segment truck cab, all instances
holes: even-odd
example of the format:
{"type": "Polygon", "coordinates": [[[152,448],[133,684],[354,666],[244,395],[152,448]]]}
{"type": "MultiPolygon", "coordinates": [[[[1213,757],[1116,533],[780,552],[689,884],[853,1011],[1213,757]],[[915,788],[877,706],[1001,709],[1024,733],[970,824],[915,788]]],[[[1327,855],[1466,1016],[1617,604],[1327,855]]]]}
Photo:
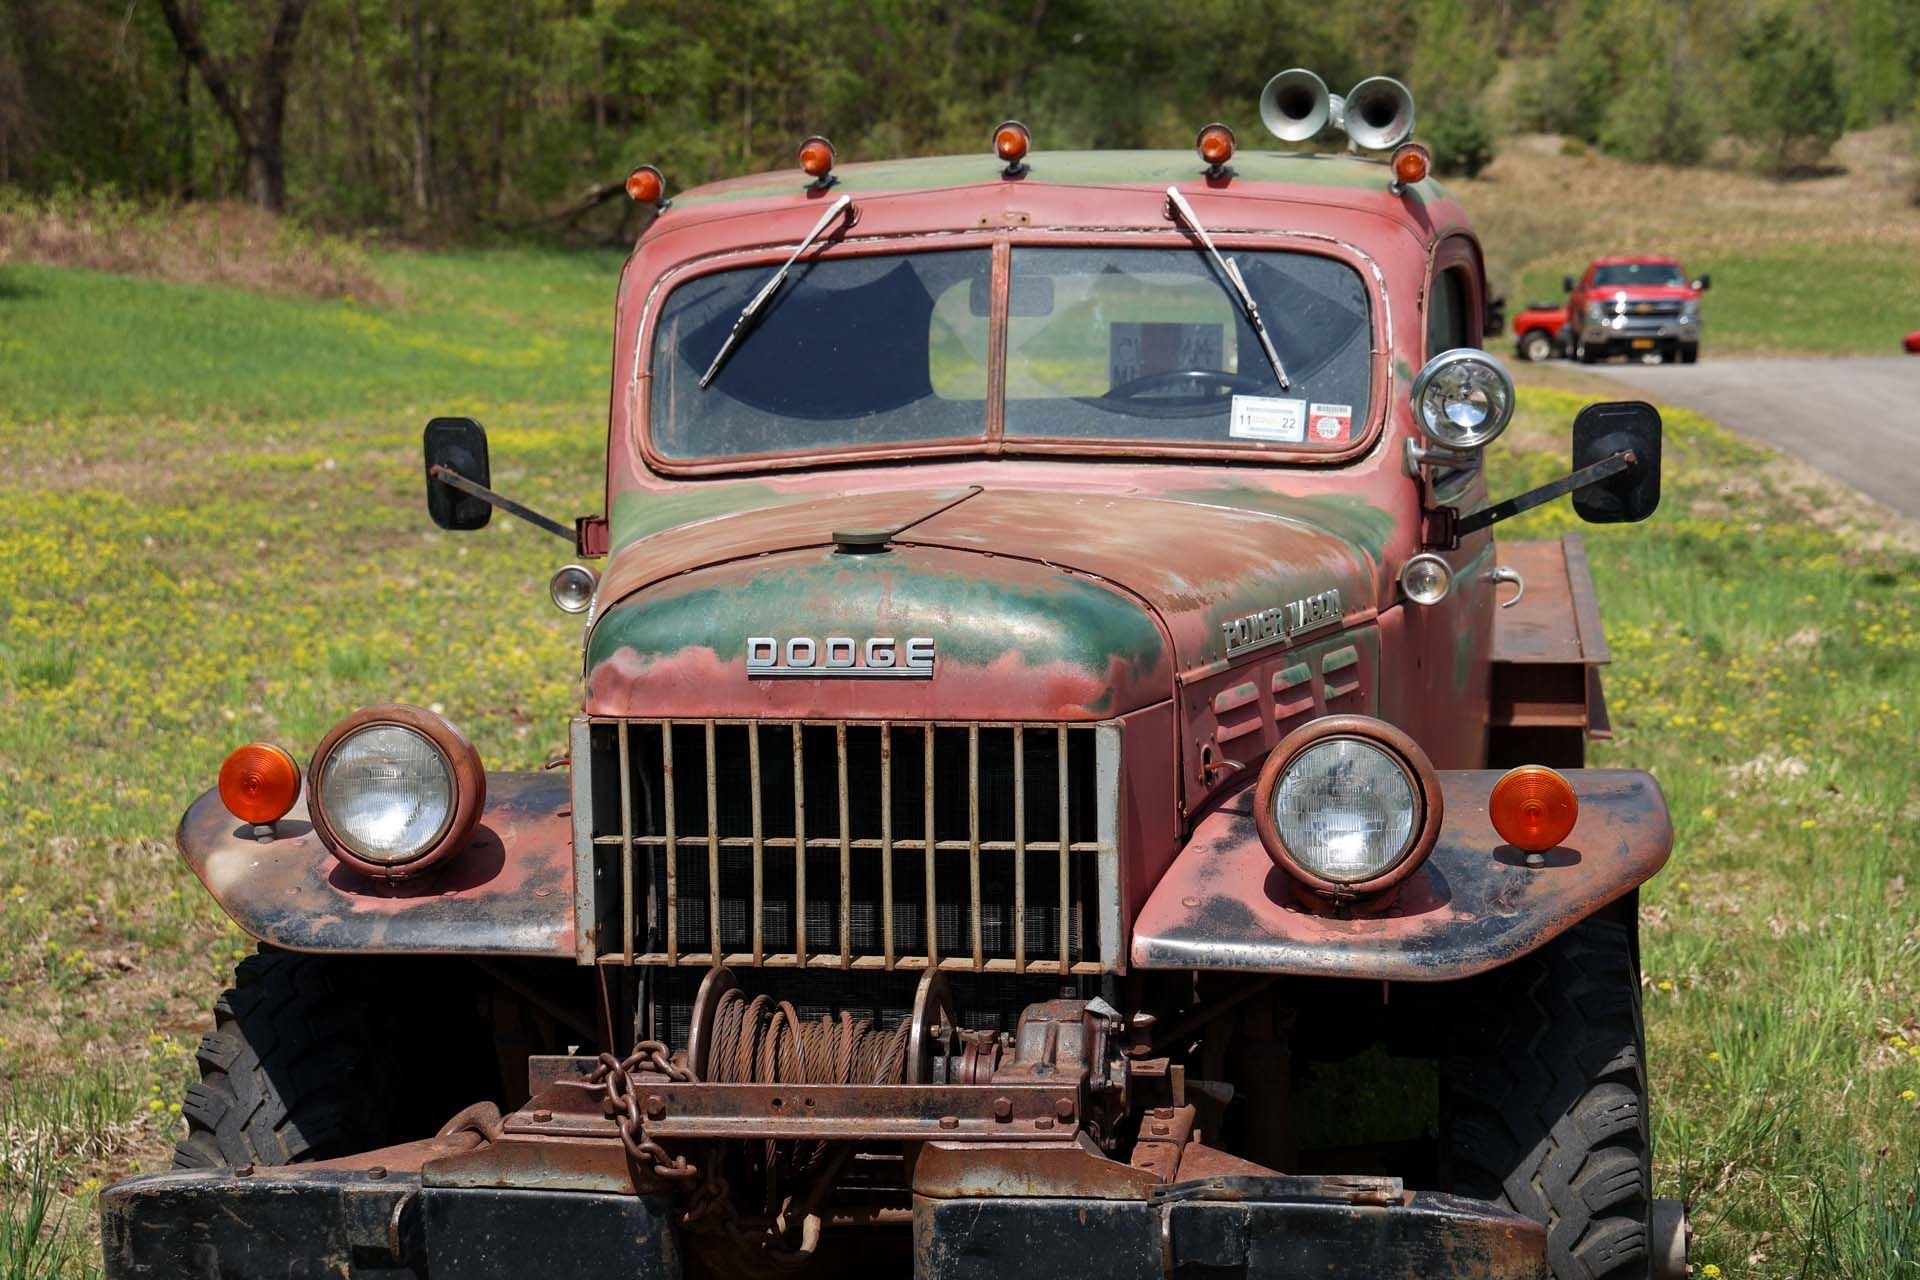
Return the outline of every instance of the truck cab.
{"type": "Polygon", "coordinates": [[[1202,128],[1193,151],[1043,152],[1010,120],[978,155],[840,165],[825,138],[803,140],[795,168],[677,192],[649,165],[628,186],[652,215],[618,281],[603,511],[564,525],[493,492],[482,425],[436,418],[423,445],[429,510],[443,529],[475,529],[503,509],[569,541],[553,599],[583,619],[581,697],[563,770],[491,773],[455,725],[424,709],[385,705],[348,714],[300,766],[276,743],[244,746],[181,823],[182,856],[261,947],[221,1005],[177,1172],[121,1182],[102,1201],[110,1276],[216,1261],[221,1274],[524,1275],[583,1266],[660,1277],[877,1271],[942,1280],[1015,1275],[1303,1274],[1352,1265],[1448,1277],[1649,1280],[1684,1274],[1684,1214],[1652,1195],[1633,894],[1667,859],[1672,833],[1657,782],[1640,770],[1585,768],[1585,741],[1604,733],[1604,638],[1580,539],[1495,544],[1496,522],[1568,492],[1589,520],[1643,520],[1658,502],[1659,419],[1647,405],[1594,405],[1573,424],[1570,475],[1492,504],[1482,461],[1515,410],[1512,381],[1481,345],[1488,302],[1481,244],[1410,134],[1413,101],[1390,80],[1317,102],[1292,72],[1272,109],[1386,141],[1384,157],[1243,149],[1225,124],[1202,128]],[[329,1026],[351,1102],[276,1027],[329,1026]]]}
{"type": "Polygon", "coordinates": [[[1657,255],[1621,255],[1595,259],[1580,277],[1566,276],[1567,314],[1564,345],[1581,363],[1594,363],[1617,356],[1692,364],[1698,360],[1702,330],[1700,296],[1712,285],[1710,276],[1688,277],[1676,258],[1657,255]]]}

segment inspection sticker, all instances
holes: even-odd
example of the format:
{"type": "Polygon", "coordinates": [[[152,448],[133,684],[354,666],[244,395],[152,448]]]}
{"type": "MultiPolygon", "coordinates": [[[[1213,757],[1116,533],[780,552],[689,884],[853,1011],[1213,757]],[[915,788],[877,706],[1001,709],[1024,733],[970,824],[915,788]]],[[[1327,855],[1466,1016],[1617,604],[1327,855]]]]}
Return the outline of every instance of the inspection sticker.
{"type": "Polygon", "coordinates": [[[1308,434],[1314,443],[1345,443],[1351,439],[1352,409],[1351,405],[1314,403],[1310,407],[1308,413],[1308,434]]]}
{"type": "Polygon", "coordinates": [[[1290,443],[1303,443],[1306,437],[1306,404],[1305,400],[1241,395],[1234,395],[1232,399],[1229,432],[1232,438],[1261,440],[1290,443]]]}

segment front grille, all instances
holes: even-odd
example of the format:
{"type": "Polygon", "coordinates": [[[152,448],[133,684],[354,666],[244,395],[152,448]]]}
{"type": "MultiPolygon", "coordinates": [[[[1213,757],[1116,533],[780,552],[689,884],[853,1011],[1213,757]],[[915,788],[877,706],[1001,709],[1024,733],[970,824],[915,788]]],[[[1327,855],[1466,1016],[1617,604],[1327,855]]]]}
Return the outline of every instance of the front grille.
{"type": "Polygon", "coordinates": [[[582,960],[637,965],[735,965],[1071,974],[1118,968],[1118,730],[1108,725],[585,719],[574,723],[577,885],[582,960]]]}
{"type": "Polygon", "coordinates": [[[1684,304],[1680,301],[1664,300],[1645,301],[1621,300],[1615,303],[1615,312],[1632,317],[1636,316],[1670,318],[1682,314],[1684,304]]]}

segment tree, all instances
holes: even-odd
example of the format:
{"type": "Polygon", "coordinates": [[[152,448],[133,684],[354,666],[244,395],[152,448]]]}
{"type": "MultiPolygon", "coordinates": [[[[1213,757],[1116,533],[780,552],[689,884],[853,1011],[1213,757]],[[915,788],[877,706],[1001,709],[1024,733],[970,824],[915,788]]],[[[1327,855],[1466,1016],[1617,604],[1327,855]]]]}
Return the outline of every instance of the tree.
{"type": "Polygon", "coordinates": [[[1739,32],[1735,50],[1748,78],[1744,117],[1748,135],[1761,146],[1764,166],[1779,176],[1824,158],[1844,128],[1846,105],[1833,52],[1824,38],[1804,25],[1785,9],[1772,11],[1745,25],[1739,32]]]}
{"type": "Polygon", "coordinates": [[[237,86],[233,69],[210,50],[200,9],[192,0],[184,8],[180,0],[159,0],[164,19],[181,53],[198,71],[213,101],[233,129],[247,164],[250,199],[263,210],[283,211],[286,199],[285,167],[282,140],[290,70],[299,32],[309,0],[279,0],[277,14],[254,60],[251,85],[237,86]]]}

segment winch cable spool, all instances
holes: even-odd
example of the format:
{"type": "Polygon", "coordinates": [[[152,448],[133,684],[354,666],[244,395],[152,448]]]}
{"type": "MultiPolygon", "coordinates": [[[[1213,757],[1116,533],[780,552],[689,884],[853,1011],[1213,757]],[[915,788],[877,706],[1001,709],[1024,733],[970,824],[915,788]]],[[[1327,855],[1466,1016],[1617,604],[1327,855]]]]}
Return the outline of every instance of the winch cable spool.
{"type": "Polygon", "coordinates": [[[904,1083],[910,1022],[903,1021],[891,1031],[884,1031],[846,1011],[811,1021],[801,1018],[790,1001],[775,1002],[765,995],[750,997],[736,987],[722,992],[714,1006],[701,1078],[709,1083],[881,1085],[904,1083]]]}

